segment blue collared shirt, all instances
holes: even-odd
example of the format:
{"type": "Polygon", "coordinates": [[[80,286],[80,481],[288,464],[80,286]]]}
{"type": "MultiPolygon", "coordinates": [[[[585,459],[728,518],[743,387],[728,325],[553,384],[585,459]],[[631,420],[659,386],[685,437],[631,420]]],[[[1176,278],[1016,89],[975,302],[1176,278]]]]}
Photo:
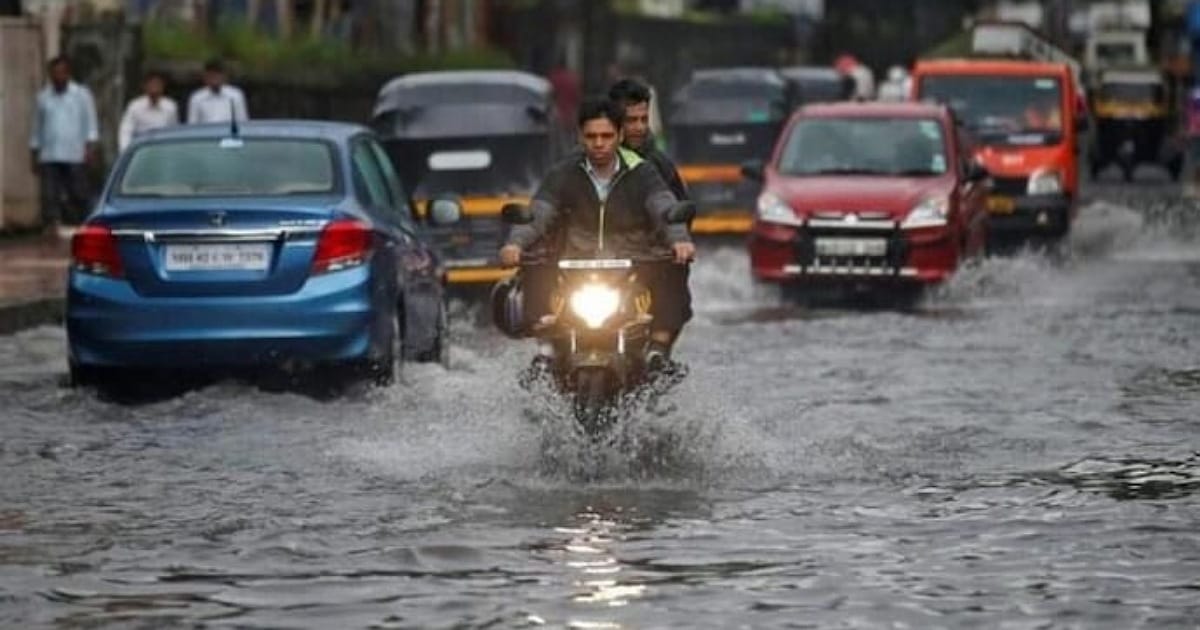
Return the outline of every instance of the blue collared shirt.
{"type": "Polygon", "coordinates": [[[38,153],[38,162],[43,163],[56,162],[83,163],[88,143],[99,141],[97,114],[92,94],[88,88],[72,81],[60,94],[52,85],[47,85],[38,93],[30,142],[30,148],[38,153]]]}
{"type": "Polygon", "coordinates": [[[594,187],[599,200],[603,203],[605,203],[613,181],[620,168],[619,156],[617,159],[617,167],[609,178],[603,179],[594,168],[589,160],[585,157],[584,161],[584,169],[594,187]]]}

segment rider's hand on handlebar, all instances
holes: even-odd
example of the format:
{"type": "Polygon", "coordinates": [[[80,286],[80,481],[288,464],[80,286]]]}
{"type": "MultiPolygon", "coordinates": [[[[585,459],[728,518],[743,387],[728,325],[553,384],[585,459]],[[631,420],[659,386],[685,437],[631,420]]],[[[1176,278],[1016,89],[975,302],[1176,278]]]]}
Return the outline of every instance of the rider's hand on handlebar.
{"type": "Polygon", "coordinates": [[[696,250],[694,244],[690,242],[679,242],[672,245],[675,261],[678,264],[685,264],[695,259],[696,250]]]}
{"type": "Polygon", "coordinates": [[[508,244],[501,248],[499,252],[500,263],[505,266],[516,266],[520,263],[522,251],[520,246],[513,244],[508,244]]]}

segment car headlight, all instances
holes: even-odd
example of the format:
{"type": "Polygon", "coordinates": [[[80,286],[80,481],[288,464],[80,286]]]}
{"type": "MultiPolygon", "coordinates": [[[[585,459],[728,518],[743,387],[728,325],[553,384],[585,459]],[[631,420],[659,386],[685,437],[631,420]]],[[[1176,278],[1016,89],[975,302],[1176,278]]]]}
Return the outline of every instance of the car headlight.
{"type": "Polygon", "coordinates": [[[761,221],[789,225],[801,225],[800,221],[791,207],[773,193],[765,192],[758,197],[757,203],[758,217],[761,221]]]}
{"type": "Polygon", "coordinates": [[[930,197],[922,200],[912,209],[902,223],[901,228],[908,229],[935,227],[942,227],[948,224],[949,202],[947,198],[941,197],[930,197]]]}
{"type": "Polygon", "coordinates": [[[1062,182],[1059,173],[1055,171],[1037,171],[1029,178],[1027,189],[1027,194],[1032,195],[1042,195],[1057,194],[1062,192],[1062,182]]]}
{"type": "Polygon", "coordinates": [[[620,305],[620,293],[615,289],[599,284],[586,284],[572,292],[569,301],[572,312],[583,320],[588,327],[593,329],[601,327],[608,318],[615,314],[620,305]]]}

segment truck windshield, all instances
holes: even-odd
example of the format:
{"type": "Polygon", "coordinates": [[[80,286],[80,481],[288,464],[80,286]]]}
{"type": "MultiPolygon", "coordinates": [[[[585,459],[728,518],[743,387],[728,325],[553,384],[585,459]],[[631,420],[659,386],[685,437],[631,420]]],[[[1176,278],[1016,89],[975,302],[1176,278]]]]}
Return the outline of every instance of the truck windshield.
{"type": "Polygon", "coordinates": [[[1057,77],[1030,77],[1024,76],[940,75],[924,77],[920,82],[919,93],[921,99],[938,101],[949,105],[982,142],[989,144],[1050,145],[1061,143],[1064,126],[1062,86],[1057,77]]]}

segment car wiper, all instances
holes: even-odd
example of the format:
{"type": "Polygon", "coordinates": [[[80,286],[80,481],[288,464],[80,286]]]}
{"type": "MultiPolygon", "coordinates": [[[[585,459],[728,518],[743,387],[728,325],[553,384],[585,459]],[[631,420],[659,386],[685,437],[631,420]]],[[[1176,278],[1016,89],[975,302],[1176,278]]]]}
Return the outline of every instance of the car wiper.
{"type": "Polygon", "coordinates": [[[894,171],[889,174],[904,177],[932,176],[944,174],[941,172],[927,169],[905,169],[907,170],[894,171]]]}
{"type": "Polygon", "coordinates": [[[887,172],[882,170],[857,167],[841,167],[835,168],[820,169],[815,171],[811,171],[800,173],[804,175],[878,175],[887,174],[887,172]]]}

